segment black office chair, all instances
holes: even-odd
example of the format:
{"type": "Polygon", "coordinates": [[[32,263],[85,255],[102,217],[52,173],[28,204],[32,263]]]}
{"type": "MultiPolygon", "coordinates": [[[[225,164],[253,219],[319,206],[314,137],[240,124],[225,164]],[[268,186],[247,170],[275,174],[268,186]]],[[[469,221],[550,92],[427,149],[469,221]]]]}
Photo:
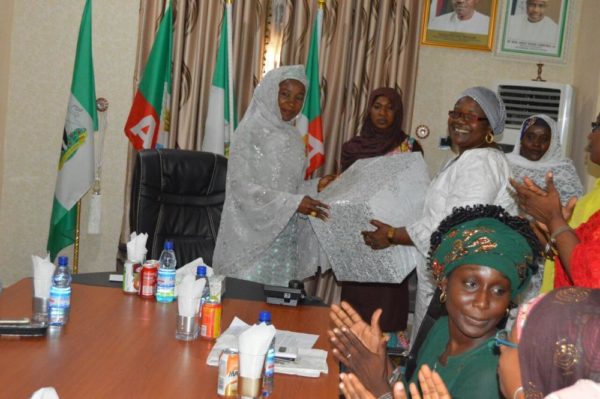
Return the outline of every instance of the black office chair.
{"type": "Polygon", "coordinates": [[[227,167],[227,159],[223,156],[207,152],[167,149],[140,151],[137,156],[132,185],[130,220],[131,231],[148,234],[146,259],[158,259],[166,239],[173,240],[179,267],[201,256],[207,264],[212,265],[212,259],[225,196],[225,186],[227,167]]]}

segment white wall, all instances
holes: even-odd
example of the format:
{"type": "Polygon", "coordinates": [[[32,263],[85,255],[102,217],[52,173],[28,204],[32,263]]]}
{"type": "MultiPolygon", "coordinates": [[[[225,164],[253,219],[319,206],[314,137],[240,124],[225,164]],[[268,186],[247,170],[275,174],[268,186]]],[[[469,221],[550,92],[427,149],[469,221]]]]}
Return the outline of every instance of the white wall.
{"type": "MultiPolygon", "coordinates": [[[[2,185],[0,201],[0,278],[5,286],[31,274],[31,254],[45,255],[51,208],[61,141],[71,81],[78,30],[85,1],[43,0],[14,0],[9,49],[0,46],[0,59],[9,59],[6,119],[0,126],[0,132],[5,131],[0,181],[2,185]]],[[[132,100],[132,81],[137,39],[138,1],[103,0],[93,2],[93,45],[97,96],[109,99],[109,127],[105,141],[103,180],[102,235],[90,235],[86,234],[88,202],[83,204],[80,261],[80,272],[114,270],[116,251],[121,221],[127,142],[122,130],[132,100]]],[[[6,76],[0,61],[0,94],[2,94],[2,81],[6,76]]],[[[72,249],[65,253],[71,257],[72,249]]],[[[3,116],[0,109],[0,123],[3,116]]]]}

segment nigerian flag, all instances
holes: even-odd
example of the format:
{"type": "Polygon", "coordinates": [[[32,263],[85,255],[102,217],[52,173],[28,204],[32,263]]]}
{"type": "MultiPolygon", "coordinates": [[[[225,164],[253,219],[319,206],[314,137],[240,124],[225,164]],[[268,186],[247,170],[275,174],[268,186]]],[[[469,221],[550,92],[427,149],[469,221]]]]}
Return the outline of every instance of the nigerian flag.
{"type": "Polygon", "coordinates": [[[92,41],[91,0],[87,0],[85,6],[79,32],[71,89],[63,135],[60,157],[47,246],[52,262],[62,249],[74,243],[76,230],[77,209],[76,204],[89,189],[94,179],[94,133],[97,129],[98,122],[97,118],[94,73],[92,55],[92,41]]]}
{"type": "Polygon", "coordinates": [[[320,99],[319,64],[319,52],[323,11],[320,5],[314,22],[306,66],[306,73],[309,84],[303,109],[297,124],[298,129],[302,135],[305,141],[307,158],[309,163],[305,172],[305,179],[309,179],[312,174],[325,163],[325,154],[324,149],[320,99]]]}
{"type": "Polygon", "coordinates": [[[227,2],[226,6],[221,29],[216,62],[209,97],[209,101],[205,126],[205,132],[202,145],[202,151],[206,151],[228,156],[229,150],[230,135],[237,126],[237,118],[233,98],[233,87],[231,81],[231,67],[230,48],[231,44],[230,33],[228,27],[230,20],[231,5],[227,2]]]}

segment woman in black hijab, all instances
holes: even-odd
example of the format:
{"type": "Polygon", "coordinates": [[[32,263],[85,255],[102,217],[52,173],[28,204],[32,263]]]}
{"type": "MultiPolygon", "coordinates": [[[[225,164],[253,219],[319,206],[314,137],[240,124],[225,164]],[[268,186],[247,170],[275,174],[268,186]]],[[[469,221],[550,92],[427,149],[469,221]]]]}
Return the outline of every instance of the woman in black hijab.
{"type": "MultiPolygon", "coordinates": [[[[360,134],[342,145],[341,166],[342,172],[349,168],[354,162],[360,159],[380,156],[392,153],[418,151],[422,152],[422,148],[416,140],[405,133],[401,127],[403,120],[403,107],[401,98],[397,91],[391,88],[382,87],[372,91],[368,104],[368,110],[360,134]]],[[[383,314],[380,321],[382,331],[395,333],[400,332],[400,340],[403,341],[403,331],[406,330],[409,306],[408,280],[400,284],[362,283],[342,283],[341,299],[351,304],[364,320],[370,320],[374,312],[378,309],[383,309],[383,314]]],[[[395,346],[396,334],[391,334],[390,339],[391,346],[395,346]]],[[[399,342],[399,346],[405,346],[408,342],[399,342]]]]}

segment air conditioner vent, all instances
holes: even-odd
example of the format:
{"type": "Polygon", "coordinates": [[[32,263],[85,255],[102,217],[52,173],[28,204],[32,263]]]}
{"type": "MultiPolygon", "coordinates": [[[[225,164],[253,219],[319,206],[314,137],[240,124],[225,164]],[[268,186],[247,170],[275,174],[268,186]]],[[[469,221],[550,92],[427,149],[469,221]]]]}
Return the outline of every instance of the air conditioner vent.
{"type": "Polygon", "coordinates": [[[512,128],[519,129],[523,120],[532,114],[541,113],[546,114],[557,121],[558,117],[561,100],[561,90],[536,87],[517,86],[509,85],[499,85],[498,90],[499,94],[505,103],[507,115],[506,126],[512,128]]]}

